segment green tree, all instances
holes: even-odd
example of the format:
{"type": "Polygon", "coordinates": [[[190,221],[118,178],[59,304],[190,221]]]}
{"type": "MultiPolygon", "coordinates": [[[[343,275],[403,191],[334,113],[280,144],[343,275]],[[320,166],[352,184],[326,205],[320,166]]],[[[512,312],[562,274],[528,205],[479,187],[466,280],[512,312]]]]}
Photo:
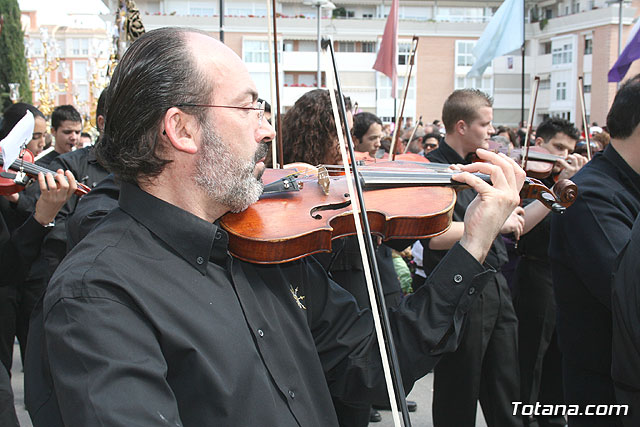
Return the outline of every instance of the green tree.
{"type": "Polygon", "coordinates": [[[0,107],[2,107],[2,111],[10,104],[8,83],[19,83],[21,100],[28,103],[32,103],[32,98],[28,73],[27,61],[25,57],[24,34],[21,27],[20,12],[19,6],[17,0],[0,0],[0,107]]]}

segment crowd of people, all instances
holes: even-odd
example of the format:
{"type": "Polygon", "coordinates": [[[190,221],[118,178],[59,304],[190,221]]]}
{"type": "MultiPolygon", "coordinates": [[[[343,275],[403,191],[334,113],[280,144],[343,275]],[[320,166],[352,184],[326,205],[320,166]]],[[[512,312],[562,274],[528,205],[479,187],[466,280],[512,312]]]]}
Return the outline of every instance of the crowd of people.
{"type": "MultiPolygon", "coordinates": [[[[28,111],[34,116],[33,136],[26,146],[36,157],[35,163],[44,169],[23,191],[0,197],[0,247],[2,259],[0,345],[0,425],[17,426],[10,381],[14,340],[18,339],[25,372],[25,402],[34,426],[228,425],[241,426],[364,426],[381,419],[377,409],[390,407],[357,237],[335,238],[331,251],[277,264],[250,263],[229,255],[231,236],[219,222],[227,212],[240,212],[259,200],[264,186],[261,180],[275,133],[267,104],[260,99],[246,67],[233,51],[201,31],[164,27],[145,33],[129,47],[100,98],[96,114],[97,142],[82,142],[82,120],[73,105],[58,106],[51,115],[52,147],[45,147],[46,118],[35,106],[18,102],[4,111],[0,141],[28,111]],[[92,190],[81,198],[75,193],[80,182],[92,190]]],[[[474,426],[478,401],[488,426],[630,426],[640,424],[640,285],[637,267],[640,191],[640,75],[620,87],[603,128],[593,124],[583,136],[567,119],[547,118],[532,131],[493,125],[492,98],[477,89],[456,90],[444,102],[441,119],[428,123],[406,121],[395,131],[371,112],[353,111],[349,97],[344,99],[348,116],[336,127],[328,90],[307,91],[281,118],[284,166],[316,170],[319,165],[342,165],[338,136],[351,134],[356,152],[374,160],[409,152],[430,162],[455,165],[453,179],[468,187],[457,192],[450,227],[426,239],[375,239],[374,249],[405,390],[430,372],[434,377],[432,417],[434,426],[474,426]],[[543,183],[549,188],[567,178],[577,183],[579,196],[563,215],[552,214],[541,201],[519,199],[526,174],[514,160],[491,150],[501,146],[508,152],[525,145],[536,146],[555,156],[553,168],[543,183]],[[588,415],[589,405],[628,405],[628,411],[588,415]],[[581,154],[587,135],[595,152],[590,162],[581,154]],[[513,409],[515,404],[553,408],[540,412],[513,409]]],[[[410,412],[416,410],[416,402],[406,402],[410,412]]]]}

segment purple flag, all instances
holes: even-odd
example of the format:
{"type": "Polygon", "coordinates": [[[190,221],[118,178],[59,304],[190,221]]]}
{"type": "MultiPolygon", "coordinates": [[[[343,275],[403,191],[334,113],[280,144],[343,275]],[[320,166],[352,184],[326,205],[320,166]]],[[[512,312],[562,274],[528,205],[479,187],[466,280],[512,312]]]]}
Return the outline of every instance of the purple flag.
{"type": "Polygon", "coordinates": [[[628,42],[615,63],[608,73],[608,82],[619,82],[624,78],[632,63],[640,57],[640,30],[640,20],[638,20],[632,29],[630,35],[628,42]]]}

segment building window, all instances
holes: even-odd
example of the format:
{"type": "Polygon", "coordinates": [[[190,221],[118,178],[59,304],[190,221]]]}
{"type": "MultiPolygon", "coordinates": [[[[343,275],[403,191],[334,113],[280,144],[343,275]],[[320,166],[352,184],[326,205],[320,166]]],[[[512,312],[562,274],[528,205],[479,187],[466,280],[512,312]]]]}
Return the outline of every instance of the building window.
{"type": "Polygon", "coordinates": [[[339,52],[354,52],[356,51],[355,46],[355,42],[349,42],[339,41],[341,42],[337,42],[337,46],[336,51],[339,52]]]}
{"type": "Polygon", "coordinates": [[[454,90],[470,88],[474,89],[478,89],[488,94],[493,93],[492,84],[492,76],[476,77],[468,77],[459,75],[456,78],[454,90]]]}
{"type": "MultiPolygon", "coordinates": [[[[391,79],[381,73],[377,73],[378,77],[378,99],[384,99],[393,98],[391,88],[391,79]]],[[[397,85],[397,90],[396,99],[402,99],[405,84],[405,80],[404,76],[398,76],[397,85]]],[[[410,79],[409,86],[407,93],[407,99],[415,99],[415,83],[416,79],[410,79]]]]}
{"type": "Polygon", "coordinates": [[[540,54],[546,55],[547,54],[551,54],[552,46],[551,42],[549,41],[545,42],[541,42],[540,45],[540,54]]]}
{"type": "Polygon", "coordinates": [[[540,80],[539,89],[542,90],[549,90],[551,87],[550,83],[550,79],[540,80]]]}
{"type": "Polygon", "coordinates": [[[269,63],[269,49],[267,41],[253,40],[243,40],[243,53],[244,61],[248,63],[269,63]]]}
{"type": "Polygon", "coordinates": [[[317,41],[301,40],[299,41],[298,42],[298,51],[305,52],[313,52],[317,51],[317,41]]]}
{"type": "Polygon", "coordinates": [[[89,40],[87,39],[73,39],[72,42],[72,55],[78,56],[83,55],[88,55],[89,51],[89,40]]]}
{"type": "Polygon", "coordinates": [[[557,82],[556,87],[556,100],[560,101],[562,100],[566,100],[566,86],[567,86],[566,82],[557,82]]]}
{"type": "Polygon", "coordinates": [[[88,77],[88,61],[73,61],[73,81],[87,81],[88,77]]]}
{"type": "Polygon", "coordinates": [[[411,52],[411,43],[398,43],[398,65],[408,65],[409,63],[411,52]]]}
{"type": "Polygon", "coordinates": [[[211,16],[215,15],[215,9],[213,8],[201,7],[190,7],[189,11],[189,15],[207,16],[211,16]]]}
{"type": "Polygon", "coordinates": [[[586,55],[592,54],[593,44],[593,39],[589,38],[585,38],[584,53],[586,55]]]}
{"type": "Polygon", "coordinates": [[[555,65],[563,64],[567,64],[572,62],[572,44],[564,44],[562,48],[553,48],[552,64],[555,65]]]}
{"type": "Polygon", "coordinates": [[[376,43],[374,42],[362,42],[362,52],[369,53],[375,53],[376,51],[376,43]]]}
{"type": "Polygon", "coordinates": [[[474,47],[476,43],[475,41],[456,41],[456,46],[457,50],[456,57],[456,62],[457,66],[472,66],[474,62],[474,58],[472,52],[474,47]]]}
{"type": "Polygon", "coordinates": [[[364,14],[362,15],[363,19],[373,19],[373,14],[369,14],[371,13],[367,14],[364,14]]]}
{"type": "Polygon", "coordinates": [[[583,88],[585,94],[586,93],[591,93],[591,84],[585,84],[583,88]]]}

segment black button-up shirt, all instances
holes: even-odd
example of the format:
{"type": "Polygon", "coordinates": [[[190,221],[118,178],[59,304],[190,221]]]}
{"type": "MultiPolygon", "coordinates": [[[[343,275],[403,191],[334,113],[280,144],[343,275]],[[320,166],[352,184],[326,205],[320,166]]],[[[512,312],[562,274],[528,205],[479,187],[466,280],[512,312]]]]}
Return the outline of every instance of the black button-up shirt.
{"type": "MultiPolygon", "coordinates": [[[[32,322],[26,368],[26,398],[35,425],[53,426],[58,410],[65,425],[154,426],[158,425],[211,426],[329,426],[337,424],[331,396],[347,401],[384,400],[386,393],[370,310],[359,310],[352,296],[334,283],[311,257],[280,265],[254,265],[234,259],[227,252],[228,234],[217,226],[154,197],[131,184],[122,184],[119,204],[63,261],[48,286],[41,313],[32,322]]],[[[427,285],[390,314],[406,387],[432,369],[441,353],[454,350],[459,339],[462,322],[475,297],[473,290],[481,290],[493,272],[485,269],[458,244],[432,274],[427,285]]]]}
{"type": "Polygon", "coordinates": [[[615,259],[628,240],[635,220],[640,210],[640,176],[624,160],[610,143],[604,151],[595,155],[572,179],[578,187],[578,199],[561,215],[553,215],[551,222],[551,237],[549,249],[557,307],[557,320],[558,342],[564,356],[585,369],[609,375],[611,367],[611,276],[615,259]]]}
{"type": "Polygon", "coordinates": [[[612,375],[616,388],[616,399],[618,403],[631,405],[629,418],[623,417],[624,426],[636,426],[640,425],[640,354],[640,261],[640,215],[633,226],[631,240],[620,253],[613,277],[612,292],[613,331],[612,340],[612,375]]]}

